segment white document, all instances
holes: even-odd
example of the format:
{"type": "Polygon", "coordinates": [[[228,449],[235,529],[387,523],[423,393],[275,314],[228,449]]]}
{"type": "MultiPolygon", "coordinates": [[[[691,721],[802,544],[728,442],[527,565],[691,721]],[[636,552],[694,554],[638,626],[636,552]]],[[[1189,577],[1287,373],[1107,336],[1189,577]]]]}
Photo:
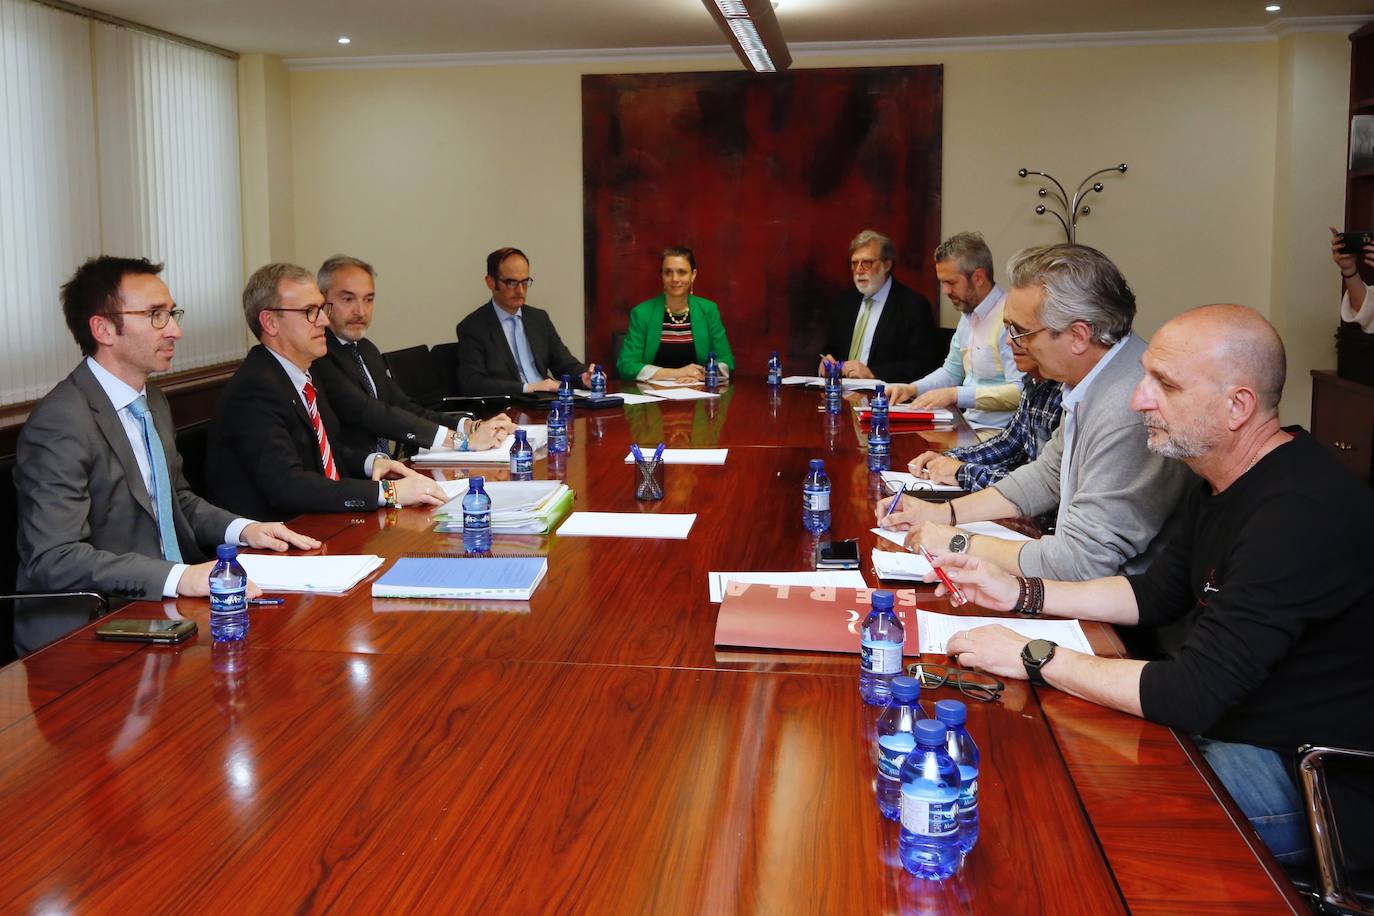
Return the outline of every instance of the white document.
{"type": "Polygon", "coordinates": [[[905,490],[910,491],[924,490],[938,492],[962,492],[964,488],[956,484],[952,485],[939,483],[926,479],[917,477],[907,472],[889,470],[882,472],[882,480],[895,486],[900,484],[905,490]]]}
{"type": "Polygon", "coordinates": [[[573,512],[555,532],[560,536],[576,536],[666,539],[687,539],[697,514],[585,512],[573,512]]]}
{"type": "Polygon", "coordinates": [[[719,398],[719,394],[696,389],[683,387],[667,389],[655,392],[658,399],[675,400],[686,400],[719,398]]]}
{"type": "MultiPolygon", "coordinates": [[[[873,379],[843,378],[841,384],[843,390],[875,390],[878,385],[887,385],[883,380],[873,379]]],[[[780,381],[782,385],[814,385],[823,388],[825,380],[820,376],[787,376],[780,381]]]]}
{"type": "MultiPolygon", "coordinates": [[[[654,379],[652,380],[646,380],[641,383],[641,390],[645,390],[644,385],[655,386],[662,388],[681,388],[704,385],[704,380],[684,381],[665,379],[654,379]]],[[[653,391],[652,387],[646,390],[653,391]]]]}
{"type": "MultiPolygon", "coordinates": [[[[683,448],[665,448],[662,457],[662,462],[666,464],[717,465],[725,465],[729,449],[683,448]]],[[[641,451],[646,459],[651,459],[655,449],[642,447],[641,451]]],[[[629,452],[623,462],[629,464],[634,462],[633,454],[629,452]]]]}
{"type": "MultiPolygon", "coordinates": [[[[1015,541],[1030,541],[1029,537],[999,524],[991,522],[973,522],[959,525],[959,528],[967,533],[995,537],[1015,541]]],[[[905,546],[905,540],[909,532],[875,527],[871,530],[874,534],[900,546],[905,546]]]]}
{"type": "MultiPolygon", "coordinates": [[[[540,507],[565,486],[560,480],[509,481],[485,481],[484,489],[491,499],[491,509],[492,513],[531,511],[540,507]]],[[[461,499],[468,491],[468,478],[440,483],[450,501],[435,511],[436,516],[447,516],[462,519],[461,499]]]]}
{"type": "Polygon", "coordinates": [[[726,582],[751,584],[824,586],[863,589],[868,586],[859,570],[818,570],[790,572],[708,572],[709,600],[717,604],[723,600],[726,582]]]}
{"type": "MultiPolygon", "coordinates": [[[[499,445],[491,449],[475,451],[463,451],[445,448],[433,449],[422,448],[412,459],[412,464],[421,465],[439,463],[455,463],[459,464],[480,463],[491,463],[498,464],[507,463],[515,440],[514,435],[510,435],[499,445]]],[[[517,427],[526,431],[528,443],[536,451],[547,445],[548,434],[546,424],[517,427]]]]}
{"type": "Polygon", "coordinates": [[[987,625],[1002,625],[1028,639],[1049,639],[1063,647],[1089,655],[1094,654],[1079,621],[1015,618],[967,617],[917,610],[917,625],[920,653],[946,654],[946,644],[954,633],[987,625]]]}
{"type": "Polygon", "coordinates": [[[649,394],[638,394],[627,392],[621,392],[617,395],[622,398],[624,405],[629,406],[655,403],[663,399],[649,394]]]}
{"type": "Polygon", "coordinates": [[[382,565],[382,557],[373,555],[293,556],[240,554],[238,558],[251,580],[266,592],[311,592],[331,594],[343,594],[382,565]]]}
{"type": "Polygon", "coordinates": [[[932,571],[932,566],[922,555],[905,551],[891,551],[874,549],[871,556],[873,568],[881,580],[923,581],[925,575],[932,571]]]}

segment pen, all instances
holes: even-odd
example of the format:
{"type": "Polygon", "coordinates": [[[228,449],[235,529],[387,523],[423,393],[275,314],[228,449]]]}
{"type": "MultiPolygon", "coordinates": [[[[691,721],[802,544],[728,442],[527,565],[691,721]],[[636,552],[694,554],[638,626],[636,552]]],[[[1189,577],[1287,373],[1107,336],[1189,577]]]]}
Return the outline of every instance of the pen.
{"type": "Polygon", "coordinates": [[[656,464],[662,459],[665,448],[665,443],[660,442],[656,448],[652,461],[656,464]]]}
{"type": "Polygon", "coordinates": [[[248,600],[247,604],[261,606],[265,605],[272,606],[284,604],[284,599],[280,598],[254,598],[248,600]]]}
{"type": "Polygon", "coordinates": [[[901,497],[905,491],[904,487],[897,491],[884,516],[885,518],[891,515],[899,503],[901,497]]]}
{"type": "Polygon", "coordinates": [[[934,558],[922,543],[920,547],[920,552],[932,566],[940,581],[946,588],[949,594],[950,603],[956,607],[966,604],[967,600],[962,592],[941,567],[935,566],[934,558]]]}
{"type": "Polygon", "coordinates": [[[644,457],[637,443],[631,443],[631,451],[634,458],[637,463],[644,463],[644,457]]]}

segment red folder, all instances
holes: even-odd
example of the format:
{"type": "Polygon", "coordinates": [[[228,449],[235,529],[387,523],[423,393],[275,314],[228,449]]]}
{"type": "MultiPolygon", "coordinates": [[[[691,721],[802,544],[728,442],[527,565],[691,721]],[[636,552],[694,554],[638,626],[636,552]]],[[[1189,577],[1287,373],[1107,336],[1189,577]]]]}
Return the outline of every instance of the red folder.
{"type": "MultiPolygon", "coordinates": [[[[716,645],[813,650],[859,654],[862,622],[871,609],[872,590],[815,586],[747,584],[728,582],[718,615],[714,641],[716,645]]],[[[895,612],[908,630],[905,655],[918,655],[919,642],[915,637],[916,592],[911,589],[894,590],[896,598],[895,612]]]]}

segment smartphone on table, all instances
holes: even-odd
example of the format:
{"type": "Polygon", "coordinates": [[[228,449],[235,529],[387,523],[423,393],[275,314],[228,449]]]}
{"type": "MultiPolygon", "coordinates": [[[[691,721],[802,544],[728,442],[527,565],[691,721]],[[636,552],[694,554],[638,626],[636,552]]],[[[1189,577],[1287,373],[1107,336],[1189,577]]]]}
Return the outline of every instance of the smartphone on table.
{"type": "Polygon", "coordinates": [[[96,629],[96,637],[111,640],[174,644],[184,642],[197,632],[196,621],[188,619],[167,619],[121,619],[113,620],[96,629]]]}

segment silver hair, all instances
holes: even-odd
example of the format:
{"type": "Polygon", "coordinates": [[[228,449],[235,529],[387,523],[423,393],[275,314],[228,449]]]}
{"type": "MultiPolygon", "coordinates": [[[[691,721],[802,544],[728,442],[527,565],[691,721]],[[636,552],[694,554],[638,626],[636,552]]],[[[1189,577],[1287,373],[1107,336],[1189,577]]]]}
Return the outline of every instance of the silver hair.
{"type": "Polygon", "coordinates": [[[880,260],[895,262],[896,258],[895,248],[890,238],[873,230],[866,229],[857,234],[850,243],[849,251],[851,255],[859,248],[875,242],[880,244],[880,260]]]}
{"type": "Polygon", "coordinates": [[[261,339],[262,330],[260,316],[261,311],[279,308],[281,303],[279,287],[282,281],[298,283],[314,283],[316,278],[308,270],[297,265],[286,263],[273,263],[260,268],[247,281],[242,295],[245,320],[256,338],[261,339]]]}
{"type": "Polygon", "coordinates": [[[1012,287],[1020,289],[1038,285],[1044,287],[1045,295],[1040,317],[1043,326],[1055,333],[1066,332],[1074,322],[1083,322],[1089,327],[1093,341],[1106,346],[1114,345],[1131,331],[1136,309],[1135,296],[1118,268],[1098,250],[1083,245],[1060,244],[1023,249],[1010,258],[1007,269],[1012,287]]]}
{"type": "Polygon", "coordinates": [[[994,281],[994,268],[993,259],[989,248],[981,234],[976,232],[960,232],[943,241],[934,252],[934,260],[938,262],[956,261],[960,273],[970,277],[976,269],[984,269],[989,282],[994,281]]]}
{"type": "Polygon", "coordinates": [[[327,298],[331,287],[333,274],[344,267],[353,267],[363,270],[375,281],[377,274],[372,265],[360,259],[342,254],[338,254],[329,258],[322,264],[317,273],[316,278],[317,285],[323,295],[327,298]]]}

